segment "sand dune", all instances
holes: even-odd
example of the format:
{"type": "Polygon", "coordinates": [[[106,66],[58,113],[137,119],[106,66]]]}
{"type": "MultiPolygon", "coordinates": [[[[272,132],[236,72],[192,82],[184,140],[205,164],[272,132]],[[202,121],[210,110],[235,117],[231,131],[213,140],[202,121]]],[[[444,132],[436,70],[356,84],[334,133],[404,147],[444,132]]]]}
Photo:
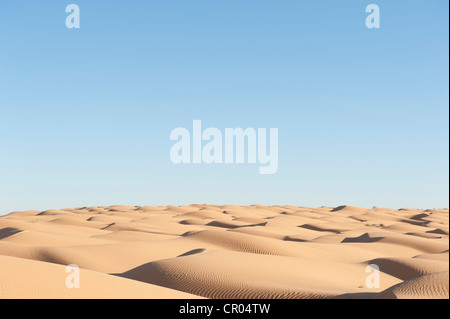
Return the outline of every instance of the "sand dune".
{"type": "MultiPolygon", "coordinates": [[[[121,276],[166,287],[210,298],[323,298],[351,292],[359,292],[360,286],[364,284],[365,274],[365,265],[330,261],[324,264],[321,260],[237,252],[232,251],[201,250],[174,258],[157,261],[145,264],[121,274],[121,276]]],[[[397,278],[384,274],[382,280],[385,285],[389,286],[399,282],[397,278]]]]}
{"type": "Polygon", "coordinates": [[[449,210],[392,209],[380,208],[369,209],[351,206],[323,207],[207,205],[196,204],[187,206],[131,206],[123,205],[69,208],[55,210],[14,212],[0,217],[0,298],[286,298],[448,298],[449,242],[449,210]],[[65,282],[68,275],[66,268],[70,263],[80,267],[80,288],[67,288],[65,282]],[[369,279],[372,273],[370,264],[379,267],[379,285],[371,285],[369,279]]]}
{"type": "Polygon", "coordinates": [[[68,273],[65,266],[50,263],[33,261],[14,257],[0,256],[0,262],[2,273],[0,277],[0,298],[6,299],[9,298],[57,298],[61,299],[96,298],[131,298],[135,299],[140,298],[169,298],[184,299],[199,298],[196,296],[192,295],[158,286],[147,284],[141,282],[129,280],[103,273],[80,269],[80,284],[79,288],[68,289],[65,284],[68,273]]]}
{"type": "Polygon", "coordinates": [[[449,299],[449,271],[444,271],[446,272],[435,273],[416,278],[396,285],[384,291],[375,297],[377,298],[390,299],[449,299]]]}

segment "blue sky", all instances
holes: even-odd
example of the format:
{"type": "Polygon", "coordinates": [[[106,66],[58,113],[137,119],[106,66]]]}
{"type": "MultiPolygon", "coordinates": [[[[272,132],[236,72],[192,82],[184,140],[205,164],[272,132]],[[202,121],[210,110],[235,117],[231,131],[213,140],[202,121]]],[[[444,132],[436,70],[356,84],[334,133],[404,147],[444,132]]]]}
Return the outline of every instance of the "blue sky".
{"type": "Polygon", "coordinates": [[[43,1],[2,0],[0,6],[0,214],[16,210],[43,209],[115,204],[154,205],[202,203],[221,204],[286,204],[306,206],[339,205],[433,208],[449,206],[449,164],[448,133],[449,127],[448,0],[395,1],[327,0],[315,1],[283,0],[161,1],[43,1]],[[176,165],[170,161],[170,131],[177,127],[192,128],[192,120],[201,119],[204,127],[279,128],[279,169],[275,175],[259,175],[256,164],[176,165]],[[73,2],[81,8],[81,29],[67,29],[65,7],[73,2]],[[381,29],[367,29],[365,7],[371,3],[379,5],[381,12],[381,29]]]}

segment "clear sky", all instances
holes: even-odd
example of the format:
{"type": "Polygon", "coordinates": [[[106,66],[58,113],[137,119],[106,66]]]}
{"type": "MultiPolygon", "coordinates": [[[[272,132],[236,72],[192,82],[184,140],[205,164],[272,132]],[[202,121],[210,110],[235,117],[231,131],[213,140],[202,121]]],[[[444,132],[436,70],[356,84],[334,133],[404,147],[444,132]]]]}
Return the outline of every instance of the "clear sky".
{"type": "Polygon", "coordinates": [[[449,206],[449,126],[448,1],[440,0],[342,0],[300,1],[296,0],[210,0],[106,1],[2,0],[0,4],[0,214],[20,210],[121,204],[140,205],[178,205],[196,203],[225,204],[286,204],[306,206],[341,205],[391,207],[440,208],[449,206]],[[170,131],[178,126],[192,129],[192,121],[199,119],[205,127],[279,128],[279,169],[275,175],[260,175],[256,164],[175,165],[170,160],[170,131]],[[381,29],[369,29],[365,27],[366,5],[376,3],[381,9],[381,29]],[[80,7],[81,29],[67,29],[65,8],[72,2],[80,7]]]}

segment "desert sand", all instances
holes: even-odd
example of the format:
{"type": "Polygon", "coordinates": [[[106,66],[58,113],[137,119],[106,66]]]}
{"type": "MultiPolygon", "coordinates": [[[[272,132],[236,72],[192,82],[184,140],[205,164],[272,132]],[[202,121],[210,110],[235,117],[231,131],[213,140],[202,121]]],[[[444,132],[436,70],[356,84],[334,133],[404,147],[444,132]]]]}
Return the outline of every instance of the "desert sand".
{"type": "Polygon", "coordinates": [[[287,206],[263,206],[201,205],[153,207],[115,205],[106,207],[85,207],[70,209],[14,212],[0,217],[0,298],[233,298],[449,298],[449,210],[392,209],[376,208],[370,209],[348,206],[314,208],[287,206]],[[73,264],[79,266],[79,288],[68,288],[66,266],[73,264]],[[374,272],[366,272],[368,265],[377,265],[379,269],[379,286],[367,285],[367,278],[374,272]]]}

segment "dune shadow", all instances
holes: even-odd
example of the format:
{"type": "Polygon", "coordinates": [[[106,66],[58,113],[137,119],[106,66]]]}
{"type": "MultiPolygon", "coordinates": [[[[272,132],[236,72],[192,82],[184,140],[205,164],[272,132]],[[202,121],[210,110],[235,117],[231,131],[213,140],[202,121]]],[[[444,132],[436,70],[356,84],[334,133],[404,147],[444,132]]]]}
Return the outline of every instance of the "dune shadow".
{"type": "Polygon", "coordinates": [[[206,224],[206,226],[210,226],[223,228],[232,229],[243,228],[247,227],[266,226],[267,224],[267,222],[257,223],[258,224],[239,225],[234,225],[231,223],[224,222],[220,221],[211,221],[210,223],[206,224]]]}
{"type": "Polygon", "coordinates": [[[329,298],[330,299],[376,299],[379,293],[363,292],[359,293],[347,293],[329,298]]]}
{"type": "Polygon", "coordinates": [[[423,218],[428,217],[429,217],[429,215],[424,213],[420,213],[420,214],[415,215],[409,218],[409,219],[417,221],[423,221],[423,218]]]}
{"type": "Polygon", "coordinates": [[[7,227],[0,230],[0,240],[1,240],[8,237],[12,236],[18,233],[22,232],[22,230],[15,228],[11,227],[7,227]]]}
{"type": "Polygon", "coordinates": [[[308,241],[303,239],[297,238],[296,238],[289,236],[285,236],[283,240],[285,241],[300,242],[306,242],[308,241]]]}
{"type": "Polygon", "coordinates": [[[448,235],[448,233],[440,229],[436,228],[437,229],[426,231],[426,233],[434,234],[447,235],[448,235]]]}
{"type": "Polygon", "coordinates": [[[336,207],[329,211],[331,212],[335,212],[340,211],[346,208],[348,206],[346,205],[343,205],[336,207]]]}
{"type": "Polygon", "coordinates": [[[198,249],[194,249],[184,253],[176,257],[183,257],[192,255],[201,253],[205,251],[207,249],[200,248],[198,249]]]}
{"type": "Polygon", "coordinates": [[[222,228],[233,229],[240,227],[239,225],[235,225],[224,222],[218,221],[212,221],[208,223],[207,222],[206,226],[210,226],[222,228]]]}
{"type": "Polygon", "coordinates": [[[188,231],[182,234],[181,237],[187,237],[191,236],[196,235],[202,232],[203,231],[199,231],[191,230],[192,231],[188,231]]]}
{"type": "Polygon", "coordinates": [[[112,223],[100,229],[101,230],[105,230],[109,228],[110,227],[115,225],[115,222],[112,222],[112,223]]]}
{"type": "Polygon", "coordinates": [[[368,233],[366,233],[358,237],[348,237],[342,240],[341,243],[351,242],[356,243],[367,243],[376,242],[384,238],[385,237],[370,237],[368,233]]]}
{"type": "Polygon", "coordinates": [[[336,234],[340,234],[341,232],[338,230],[334,229],[330,229],[326,228],[327,229],[322,228],[307,224],[305,224],[303,225],[297,226],[303,228],[310,230],[322,232],[332,232],[336,234]]]}

